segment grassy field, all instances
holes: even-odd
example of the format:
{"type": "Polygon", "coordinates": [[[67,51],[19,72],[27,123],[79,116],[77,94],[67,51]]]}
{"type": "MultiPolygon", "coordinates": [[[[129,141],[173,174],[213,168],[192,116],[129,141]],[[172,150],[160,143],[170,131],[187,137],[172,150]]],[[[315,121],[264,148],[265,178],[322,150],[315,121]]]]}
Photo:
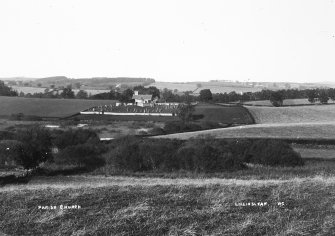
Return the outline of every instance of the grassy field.
{"type": "Polygon", "coordinates": [[[43,117],[64,117],[72,115],[90,107],[100,105],[109,104],[116,101],[106,100],[92,100],[70,99],[55,99],[33,98],[9,97],[0,96],[0,116],[9,116],[12,114],[23,113],[26,115],[31,115],[43,117]]]}
{"type": "Polygon", "coordinates": [[[335,222],[334,218],[335,206],[335,180],[333,176],[324,176],[320,175],[307,178],[250,180],[222,179],[215,178],[195,179],[172,179],[121,177],[49,177],[39,178],[26,185],[13,185],[5,186],[0,189],[0,233],[12,235],[166,235],[335,235],[335,222]],[[80,206],[80,209],[61,209],[61,206],[80,206]],[[243,206],[249,203],[257,206],[243,206]],[[55,206],[52,210],[50,206],[55,206]]]}
{"type": "Polygon", "coordinates": [[[250,112],[254,118],[256,123],[264,124],[265,123],[297,123],[314,122],[318,123],[335,121],[334,119],[335,115],[335,105],[318,105],[316,106],[309,106],[287,107],[259,107],[245,106],[250,112]]]}
{"type": "Polygon", "coordinates": [[[275,124],[259,124],[216,129],[183,133],[173,134],[168,135],[156,136],[156,138],[166,138],[187,139],[199,136],[200,135],[209,135],[213,136],[217,138],[267,138],[290,139],[335,139],[335,122],[323,123],[291,123],[283,124],[279,123],[275,124]]]}
{"type": "MultiPolygon", "coordinates": [[[[283,105],[285,106],[298,105],[311,105],[311,103],[307,100],[309,99],[286,99],[283,101],[283,105]]],[[[262,100],[258,101],[252,101],[244,102],[244,104],[252,105],[263,106],[268,106],[272,107],[273,106],[269,100],[262,100]]],[[[335,103],[334,101],[330,100],[329,101],[330,104],[335,103]]],[[[316,104],[318,104],[317,102],[316,104]]]]}
{"type": "Polygon", "coordinates": [[[205,116],[199,121],[206,121],[217,122],[227,124],[233,123],[242,124],[250,124],[254,123],[252,118],[246,109],[242,107],[231,107],[223,106],[212,104],[199,104],[195,106],[195,110],[194,115],[201,115],[205,116]]]}

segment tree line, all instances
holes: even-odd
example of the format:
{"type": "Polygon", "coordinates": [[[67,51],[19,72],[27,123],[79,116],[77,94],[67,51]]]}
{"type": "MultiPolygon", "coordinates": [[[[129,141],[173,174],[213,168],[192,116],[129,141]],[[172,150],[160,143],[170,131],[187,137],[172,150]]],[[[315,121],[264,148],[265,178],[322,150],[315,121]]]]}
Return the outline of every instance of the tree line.
{"type": "Polygon", "coordinates": [[[236,91],[221,93],[213,93],[208,89],[201,89],[199,95],[195,95],[192,91],[185,91],[181,93],[177,93],[177,90],[170,90],[166,88],[160,91],[156,86],[151,86],[147,88],[142,85],[136,86],[132,88],[128,88],[122,91],[112,89],[108,92],[91,95],[84,90],[80,90],[76,95],[74,92],[71,85],[68,86],[59,91],[51,89],[47,89],[42,93],[25,94],[22,92],[19,93],[11,88],[5,85],[3,81],[0,81],[0,96],[17,96],[33,98],[54,98],[77,99],[88,99],[111,100],[117,100],[121,102],[132,102],[132,98],[135,90],[139,91],[139,94],[150,94],[160,102],[177,102],[181,103],[200,102],[231,103],[264,100],[270,100],[274,106],[281,106],[284,99],[298,99],[307,98],[310,103],[319,102],[326,105],[330,99],[335,101],[335,88],[301,89],[284,89],[275,91],[266,89],[260,91],[254,92],[237,93],[236,91]]]}

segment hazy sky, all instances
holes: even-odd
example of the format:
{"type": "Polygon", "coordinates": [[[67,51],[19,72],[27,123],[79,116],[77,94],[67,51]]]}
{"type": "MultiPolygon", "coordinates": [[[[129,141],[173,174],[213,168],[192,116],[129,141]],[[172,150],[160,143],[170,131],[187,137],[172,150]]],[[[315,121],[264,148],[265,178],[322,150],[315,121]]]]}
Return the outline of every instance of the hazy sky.
{"type": "Polygon", "coordinates": [[[334,0],[170,0],[115,0],[0,0],[0,77],[16,76],[39,77],[63,75],[74,78],[100,76],[114,77],[119,76],[144,77],[154,78],[159,81],[203,81],[219,79],[247,81],[285,81],[308,82],[335,81],[335,4],[334,0]]]}

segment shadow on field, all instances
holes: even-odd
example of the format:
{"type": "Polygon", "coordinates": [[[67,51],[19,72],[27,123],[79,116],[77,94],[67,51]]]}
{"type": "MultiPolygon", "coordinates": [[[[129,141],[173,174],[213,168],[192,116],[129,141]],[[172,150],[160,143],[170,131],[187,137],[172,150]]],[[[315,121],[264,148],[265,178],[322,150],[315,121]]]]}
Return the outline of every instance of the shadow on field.
{"type": "Polygon", "coordinates": [[[13,175],[6,175],[8,176],[4,176],[0,177],[0,186],[3,186],[9,184],[26,184],[31,180],[32,176],[30,175],[19,176],[13,175]]]}

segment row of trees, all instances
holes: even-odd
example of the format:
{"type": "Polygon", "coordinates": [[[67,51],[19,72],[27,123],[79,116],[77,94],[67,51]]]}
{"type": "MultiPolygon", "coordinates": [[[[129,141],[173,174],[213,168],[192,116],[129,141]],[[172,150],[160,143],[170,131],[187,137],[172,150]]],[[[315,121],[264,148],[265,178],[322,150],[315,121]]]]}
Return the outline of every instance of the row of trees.
{"type": "Polygon", "coordinates": [[[0,96],[18,96],[18,93],[11,88],[7,86],[6,86],[4,82],[0,80],[0,96]]]}
{"type": "Polygon", "coordinates": [[[118,100],[122,102],[131,102],[133,94],[134,94],[133,90],[138,90],[140,94],[150,94],[158,98],[160,97],[160,90],[153,86],[146,88],[143,86],[137,86],[132,89],[127,89],[121,92],[114,90],[110,90],[109,92],[101,93],[93,95],[88,94],[85,90],[80,90],[76,95],[72,89],[72,86],[68,86],[60,91],[46,89],[44,93],[24,94],[22,91],[18,96],[33,98],[53,98],[76,99],[89,99],[112,100],[118,100]]]}

